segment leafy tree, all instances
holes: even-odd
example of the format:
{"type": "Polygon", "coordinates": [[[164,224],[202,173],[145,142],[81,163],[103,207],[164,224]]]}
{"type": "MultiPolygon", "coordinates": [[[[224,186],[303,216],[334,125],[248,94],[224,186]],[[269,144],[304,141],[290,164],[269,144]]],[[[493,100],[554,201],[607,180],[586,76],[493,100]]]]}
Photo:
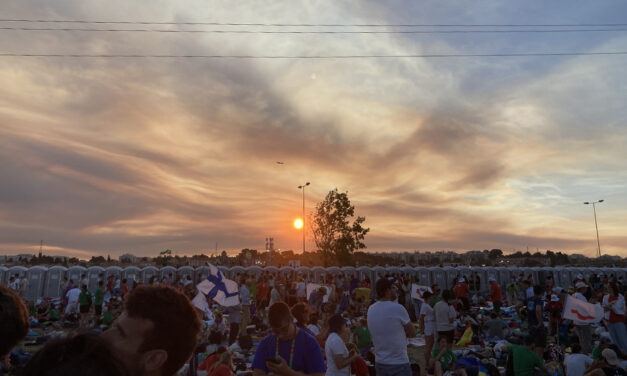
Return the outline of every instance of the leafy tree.
{"type": "Polygon", "coordinates": [[[316,206],[316,210],[311,221],[314,240],[323,257],[323,262],[326,267],[329,262],[334,260],[343,265],[350,264],[352,253],[357,249],[367,248],[363,242],[365,235],[369,232],[369,228],[365,228],[361,225],[365,222],[365,217],[358,216],[351,224],[350,219],[354,217],[354,207],[350,202],[347,192],[338,192],[337,188],[328,193],[325,199],[316,206]]]}
{"type": "Polygon", "coordinates": [[[498,249],[491,249],[488,256],[490,260],[495,260],[498,258],[503,256],[503,254],[502,250],[498,249]]]}

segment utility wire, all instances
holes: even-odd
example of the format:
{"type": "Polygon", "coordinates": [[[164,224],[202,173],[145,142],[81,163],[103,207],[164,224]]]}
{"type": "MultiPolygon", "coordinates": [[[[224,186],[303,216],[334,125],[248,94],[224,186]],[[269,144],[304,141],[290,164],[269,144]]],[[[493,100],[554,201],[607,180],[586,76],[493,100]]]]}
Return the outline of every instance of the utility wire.
{"type": "Polygon", "coordinates": [[[170,33],[205,33],[228,34],[454,34],[477,33],[562,33],[585,32],[625,32],[627,29],[620,29],[616,28],[606,29],[573,29],[521,30],[517,29],[507,30],[408,30],[346,31],[342,30],[338,31],[320,30],[313,31],[309,30],[302,31],[268,30],[184,30],[162,29],[102,29],[80,28],[47,28],[19,27],[0,27],[0,30],[35,31],[62,31],[69,32],[73,31],[84,32],[147,32],[170,33]]]}
{"type": "Polygon", "coordinates": [[[50,23],[100,24],[130,24],[153,25],[201,25],[224,26],[258,26],[291,27],[606,27],[627,26],[627,23],[583,23],[561,24],[326,24],[304,23],[238,23],[216,22],[179,22],[157,21],[106,21],[98,20],[94,21],[86,20],[63,20],[59,19],[55,20],[37,19],[0,19],[0,22],[50,23]]]}
{"type": "Polygon", "coordinates": [[[392,55],[283,55],[168,55],[134,54],[44,54],[12,53],[0,53],[0,57],[47,57],[94,58],[182,58],[205,59],[350,59],[373,58],[456,58],[479,57],[525,57],[529,56],[544,57],[567,56],[606,56],[627,55],[627,51],[615,51],[613,52],[580,52],[534,53],[514,53],[476,54],[414,54],[392,55]]]}

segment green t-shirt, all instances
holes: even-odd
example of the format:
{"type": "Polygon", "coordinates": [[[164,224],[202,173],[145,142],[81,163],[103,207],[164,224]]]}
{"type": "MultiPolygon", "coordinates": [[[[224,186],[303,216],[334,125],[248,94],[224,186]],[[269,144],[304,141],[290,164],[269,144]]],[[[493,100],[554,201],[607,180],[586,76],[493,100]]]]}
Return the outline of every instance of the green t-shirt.
{"type": "MultiPolygon", "coordinates": [[[[451,364],[453,364],[456,360],[456,358],[453,352],[449,349],[448,348],[442,356],[441,356],[439,360],[442,368],[442,371],[445,372],[450,369],[451,364]]],[[[432,351],[431,357],[433,358],[437,357],[441,350],[434,348],[432,351]]]]}
{"type": "Polygon", "coordinates": [[[602,351],[600,347],[598,346],[597,346],[593,349],[592,354],[592,358],[595,360],[599,360],[601,357],[602,351]]]}
{"type": "Polygon", "coordinates": [[[108,326],[110,326],[112,323],[114,319],[114,315],[109,312],[105,312],[103,315],[102,320],[102,324],[108,326]]]}
{"type": "Polygon", "coordinates": [[[257,285],[256,283],[252,283],[249,289],[250,293],[252,299],[255,299],[257,294],[257,285]]]}
{"type": "Polygon", "coordinates": [[[49,316],[51,321],[57,321],[59,319],[59,315],[57,310],[53,308],[52,307],[49,311],[49,316]]]}
{"type": "Polygon", "coordinates": [[[367,326],[358,326],[354,328],[354,332],[357,337],[357,346],[360,350],[372,344],[371,334],[367,326]]]}
{"type": "Polygon", "coordinates": [[[98,287],[94,292],[94,305],[99,306],[103,304],[103,302],[104,292],[102,288],[98,287]]]}
{"type": "Polygon", "coordinates": [[[89,297],[92,295],[88,292],[86,292],[82,291],[79,296],[79,297],[78,301],[81,306],[89,305],[89,297]]]}
{"type": "Polygon", "coordinates": [[[542,361],[534,352],[527,348],[527,347],[509,344],[508,347],[509,351],[511,351],[513,356],[513,360],[514,376],[534,376],[534,367],[536,366],[540,367],[544,365],[542,361]]]}
{"type": "Polygon", "coordinates": [[[443,299],[439,296],[435,296],[437,297],[433,297],[429,302],[429,305],[432,307],[434,307],[435,304],[442,300],[443,299]]]}

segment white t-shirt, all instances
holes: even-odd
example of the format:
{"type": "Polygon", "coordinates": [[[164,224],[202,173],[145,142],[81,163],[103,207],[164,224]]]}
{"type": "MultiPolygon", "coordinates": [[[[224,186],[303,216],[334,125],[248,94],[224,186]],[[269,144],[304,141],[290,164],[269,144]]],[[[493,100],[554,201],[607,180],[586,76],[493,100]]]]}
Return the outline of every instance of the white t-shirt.
{"type": "Polygon", "coordinates": [[[334,357],[336,355],[343,355],[344,357],[348,356],[348,351],[344,343],[337,333],[330,333],[326,341],[325,346],[325,352],[327,361],[327,365],[326,376],[350,376],[350,365],[348,365],[342,369],[338,369],[335,364],[334,357]]]}
{"type": "Polygon", "coordinates": [[[368,319],[368,327],[370,331],[375,350],[375,358],[377,363],[392,365],[409,363],[407,351],[407,338],[405,333],[404,326],[410,321],[407,310],[402,306],[397,303],[389,301],[378,301],[369,307],[367,315],[368,319]]]}
{"type": "Polygon", "coordinates": [[[302,282],[298,282],[297,287],[297,297],[302,297],[302,298],[306,297],[306,285],[305,283],[301,281],[302,282]]]}
{"type": "Polygon", "coordinates": [[[591,365],[594,360],[587,355],[579,353],[574,354],[567,354],[565,358],[564,363],[566,367],[566,376],[582,376],[586,371],[586,367],[591,365]]]}
{"type": "Polygon", "coordinates": [[[435,326],[435,320],[434,309],[426,302],[421,305],[420,316],[424,315],[424,335],[430,335],[434,334],[435,326]]]}
{"type": "Polygon", "coordinates": [[[434,305],[435,326],[437,331],[449,331],[454,329],[454,325],[450,320],[455,318],[457,314],[453,306],[444,301],[440,301],[434,305]]]}
{"type": "Polygon", "coordinates": [[[306,327],[316,336],[318,336],[320,334],[320,330],[317,326],[313,324],[310,324],[306,327]]]}
{"type": "Polygon", "coordinates": [[[75,287],[67,292],[66,296],[68,299],[68,304],[72,304],[73,303],[78,302],[79,296],[81,292],[81,290],[80,289],[75,287]]]}

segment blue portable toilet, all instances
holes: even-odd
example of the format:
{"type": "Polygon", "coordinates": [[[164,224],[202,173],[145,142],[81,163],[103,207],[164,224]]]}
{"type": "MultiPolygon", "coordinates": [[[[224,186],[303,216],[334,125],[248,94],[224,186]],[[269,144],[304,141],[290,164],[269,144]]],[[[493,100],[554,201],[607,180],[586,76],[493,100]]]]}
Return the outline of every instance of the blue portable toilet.
{"type": "Polygon", "coordinates": [[[87,268],[88,288],[89,291],[94,291],[98,288],[98,283],[101,279],[103,282],[103,290],[106,286],[105,268],[98,266],[92,266],[87,268]]]}
{"type": "Polygon", "coordinates": [[[25,277],[29,281],[28,288],[26,292],[26,299],[32,301],[43,297],[45,280],[47,270],[48,269],[42,266],[39,265],[30,267],[26,273],[25,277]]]}
{"type": "Polygon", "coordinates": [[[63,278],[64,278],[67,272],[67,268],[59,265],[51,266],[47,271],[43,291],[43,297],[56,298],[61,297],[63,291],[61,291],[63,278]]]}
{"type": "Polygon", "coordinates": [[[141,274],[141,278],[144,284],[148,285],[149,284],[152,277],[155,277],[155,284],[157,284],[161,282],[159,276],[159,270],[157,267],[153,266],[147,266],[142,269],[141,274]]]}

